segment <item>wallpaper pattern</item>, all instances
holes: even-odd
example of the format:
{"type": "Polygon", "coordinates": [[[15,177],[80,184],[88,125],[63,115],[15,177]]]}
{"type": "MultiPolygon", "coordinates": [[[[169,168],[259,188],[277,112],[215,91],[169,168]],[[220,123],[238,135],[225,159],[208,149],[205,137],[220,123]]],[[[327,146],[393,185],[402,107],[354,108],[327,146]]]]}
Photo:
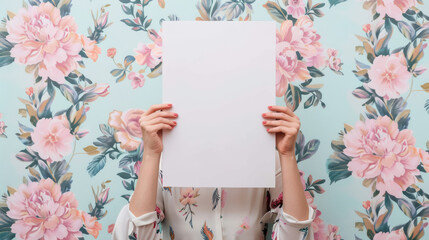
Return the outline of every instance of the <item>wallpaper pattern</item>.
{"type": "Polygon", "coordinates": [[[277,104],[289,106],[301,117],[302,127],[296,143],[296,157],[305,182],[307,200],[318,211],[313,225],[316,239],[406,239],[415,240],[428,238],[429,200],[427,178],[429,167],[429,131],[427,127],[429,108],[429,76],[425,71],[429,62],[424,56],[429,36],[429,8],[417,0],[332,0],[328,2],[307,0],[198,0],[190,1],[154,0],[46,0],[4,1],[0,4],[2,20],[0,26],[0,153],[2,166],[0,172],[2,197],[0,205],[0,239],[109,239],[118,212],[127,201],[135,186],[144,149],[137,120],[141,110],[161,101],[162,61],[162,22],[185,20],[210,21],[247,21],[272,20],[277,22],[276,85],[277,104]]]}

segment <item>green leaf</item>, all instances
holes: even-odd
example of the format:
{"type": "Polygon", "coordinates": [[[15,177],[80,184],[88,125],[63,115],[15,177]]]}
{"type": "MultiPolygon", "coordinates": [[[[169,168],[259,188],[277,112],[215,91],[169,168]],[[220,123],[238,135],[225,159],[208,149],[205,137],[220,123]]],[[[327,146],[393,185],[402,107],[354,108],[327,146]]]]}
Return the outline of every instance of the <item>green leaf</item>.
{"type": "Polygon", "coordinates": [[[338,4],[347,1],[345,0],[329,0],[330,6],[330,8],[338,4]]]}
{"type": "Polygon", "coordinates": [[[93,159],[89,164],[87,168],[87,170],[90,176],[92,177],[96,175],[100,170],[104,168],[106,162],[106,158],[105,155],[98,155],[93,158],[93,159]]]}
{"type": "Polygon", "coordinates": [[[397,26],[398,28],[405,37],[410,40],[413,40],[415,36],[415,31],[413,27],[409,24],[406,22],[402,21],[398,21],[397,24],[397,26]]]}
{"type": "Polygon", "coordinates": [[[270,16],[276,21],[280,23],[281,23],[288,19],[286,19],[287,14],[286,10],[281,7],[276,3],[271,1],[268,1],[267,3],[262,6],[265,8],[266,8],[270,16]]]}
{"type": "Polygon", "coordinates": [[[301,101],[302,97],[301,95],[302,95],[301,91],[299,88],[299,87],[292,85],[294,84],[289,83],[288,89],[286,92],[285,97],[285,101],[287,106],[294,111],[297,109],[301,101]]]}
{"type": "Polygon", "coordinates": [[[124,179],[128,179],[132,177],[131,176],[129,173],[123,172],[121,172],[117,174],[119,176],[124,179]]]}
{"type": "Polygon", "coordinates": [[[317,77],[321,77],[325,75],[318,69],[312,66],[313,67],[308,67],[307,69],[309,70],[310,76],[314,77],[313,78],[317,77]]]}
{"type": "Polygon", "coordinates": [[[350,176],[352,172],[348,170],[348,166],[347,165],[351,160],[351,158],[341,152],[335,152],[327,161],[327,167],[330,180],[330,184],[346,178],[350,176]]]}

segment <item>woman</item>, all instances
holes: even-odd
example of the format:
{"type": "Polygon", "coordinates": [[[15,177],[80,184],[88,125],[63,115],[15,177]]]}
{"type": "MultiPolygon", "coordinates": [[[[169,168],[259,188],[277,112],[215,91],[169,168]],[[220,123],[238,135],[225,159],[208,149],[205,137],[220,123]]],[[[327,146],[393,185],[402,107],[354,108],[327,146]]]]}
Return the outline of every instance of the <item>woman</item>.
{"type": "Polygon", "coordinates": [[[313,233],[311,223],[315,217],[315,210],[307,203],[300,175],[295,157],[295,143],[300,126],[299,118],[289,108],[280,106],[268,106],[269,111],[262,114],[261,119],[261,124],[266,127],[268,134],[276,134],[277,162],[276,187],[272,189],[208,188],[163,188],[162,183],[162,174],[158,174],[161,154],[163,149],[162,138],[162,130],[173,130],[176,125],[177,113],[162,110],[170,109],[173,104],[160,104],[151,106],[148,110],[141,115],[140,122],[144,147],[143,157],[138,176],[139,176],[135,189],[130,201],[120,212],[113,231],[113,239],[121,240],[130,238],[142,240],[163,239],[191,240],[196,239],[229,239],[262,240],[266,234],[265,223],[274,222],[272,239],[303,240],[313,240],[313,233]]]}

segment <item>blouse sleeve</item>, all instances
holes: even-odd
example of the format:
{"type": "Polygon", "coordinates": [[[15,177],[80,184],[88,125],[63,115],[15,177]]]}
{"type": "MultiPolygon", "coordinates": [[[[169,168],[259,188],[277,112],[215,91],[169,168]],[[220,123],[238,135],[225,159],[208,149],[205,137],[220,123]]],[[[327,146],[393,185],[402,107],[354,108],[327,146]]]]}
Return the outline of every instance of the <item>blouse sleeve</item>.
{"type": "Polygon", "coordinates": [[[300,221],[291,215],[284,212],[282,207],[283,203],[282,182],[282,177],[279,157],[277,152],[276,154],[276,183],[275,188],[268,189],[268,193],[267,204],[268,211],[263,217],[261,222],[270,223],[274,222],[271,238],[274,240],[314,240],[313,231],[311,224],[316,216],[316,211],[313,207],[308,204],[309,211],[308,218],[300,221]]]}
{"type": "MultiPolygon", "coordinates": [[[[121,210],[116,220],[113,232],[113,240],[137,239],[138,240],[157,240],[161,239],[161,234],[159,224],[163,221],[164,217],[164,208],[162,190],[162,185],[159,178],[158,183],[156,203],[156,209],[152,212],[147,213],[140,216],[135,216],[129,209],[129,204],[126,204],[121,210]]],[[[131,199],[133,195],[131,195],[130,198],[131,199]]]]}

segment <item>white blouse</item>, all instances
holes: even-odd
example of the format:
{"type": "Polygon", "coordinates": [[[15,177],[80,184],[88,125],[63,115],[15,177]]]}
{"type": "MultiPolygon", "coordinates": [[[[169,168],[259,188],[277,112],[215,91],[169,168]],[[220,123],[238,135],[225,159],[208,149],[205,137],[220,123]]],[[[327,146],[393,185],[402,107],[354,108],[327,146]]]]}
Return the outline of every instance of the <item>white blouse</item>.
{"type": "Polygon", "coordinates": [[[136,217],[129,211],[129,203],[122,208],[117,218],[113,232],[113,240],[133,239],[144,240],[157,240],[161,239],[184,240],[264,240],[267,233],[267,223],[274,223],[271,238],[278,240],[314,240],[311,224],[315,217],[316,210],[309,205],[309,215],[307,220],[300,221],[283,211],[282,204],[282,178],[278,155],[276,153],[276,187],[268,189],[259,188],[162,188],[162,170],[160,174],[157,195],[157,207],[155,211],[136,217]]]}

